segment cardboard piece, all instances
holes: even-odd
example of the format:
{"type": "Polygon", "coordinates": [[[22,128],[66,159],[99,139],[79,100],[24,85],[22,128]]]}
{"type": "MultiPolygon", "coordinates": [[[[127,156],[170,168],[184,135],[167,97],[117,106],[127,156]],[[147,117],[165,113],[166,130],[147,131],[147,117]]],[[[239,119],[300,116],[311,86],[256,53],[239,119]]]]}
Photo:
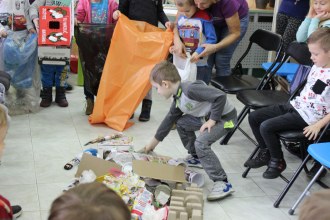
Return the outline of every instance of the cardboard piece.
{"type": "MultiPolygon", "coordinates": [[[[179,182],[184,183],[186,182],[185,178],[184,169],[186,169],[182,166],[176,166],[164,164],[160,164],[155,162],[143,161],[133,160],[133,172],[134,172],[142,177],[154,178],[157,179],[175,182],[179,182]]],[[[111,168],[116,168],[121,170],[121,166],[113,162],[107,161],[96,157],[89,154],[83,154],[81,161],[76,172],[75,177],[79,177],[84,170],[92,170],[97,176],[101,176],[108,173],[111,168]]]]}
{"type": "Polygon", "coordinates": [[[77,171],[75,175],[75,177],[80,177],[83,171],[86,170],[91,170],[95,173],[97,177],[107,174],[111,168],[116,168],[120,170],[121,170],[121,166],[113,162],[107,161],[104,160],[96,157],[89,154],[84,153],[81,160],[77,171]]]}
{"type": "Polygon", "coordinates": [[[182,166],[176,166],[164,164],[160,164],[158,163],[139,160],[133,160],[133,171],[137,174],[142,177],[147,177],[156,179],[165,180],[176,182],[186,182],[185,176],[184,173],[185,168],[182,166]]]}
{"type": "Polygon", "coordinates": [[[59,0],[54,4],[58,6],[41,6],[39,9],[39,21],[38,44],[38,59],[40,64],[57,65],[65,65],[69,64],[70,60],[70,50],[71,41],[73,34],[73,13],[73,9],[72,4],[70,0],[59,0]]]}
{"type": "Polygon", "coordinates": [[[56,65],[64,65],[69,64],[70,59],[70,47],[64,47],[46,46],[38,46],[38,53],[39,63],[43,64],[56,65]]]}
{"type": "Polygon", "coordinates": [[[66,46],[70,47],[71,43],[71,11],[70,7],[46,6],[41,6],[39,9],[39,28],[38,45],[47,46],[66,46]]]}

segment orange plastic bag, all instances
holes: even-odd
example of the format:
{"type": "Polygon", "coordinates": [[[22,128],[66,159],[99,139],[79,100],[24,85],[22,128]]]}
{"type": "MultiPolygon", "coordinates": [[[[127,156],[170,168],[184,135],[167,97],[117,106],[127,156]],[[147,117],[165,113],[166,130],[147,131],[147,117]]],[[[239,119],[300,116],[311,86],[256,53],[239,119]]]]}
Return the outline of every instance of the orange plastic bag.
{"type": "Polygon", "coordinates": [[[145,22],[129,20],[127,17],[121,14],[114,31],[112,38],[110,47],[104,67],[93,112],[89,119],[90,124],[100,123],[104,123],[115,130],[122,131],[134,124],[128,121],[131,116],[151,87],[149,77],[151,70],[156,63],[166,59],[168,52],[173,40],[173,33],[168,31],[164,31],[145,22]]]}

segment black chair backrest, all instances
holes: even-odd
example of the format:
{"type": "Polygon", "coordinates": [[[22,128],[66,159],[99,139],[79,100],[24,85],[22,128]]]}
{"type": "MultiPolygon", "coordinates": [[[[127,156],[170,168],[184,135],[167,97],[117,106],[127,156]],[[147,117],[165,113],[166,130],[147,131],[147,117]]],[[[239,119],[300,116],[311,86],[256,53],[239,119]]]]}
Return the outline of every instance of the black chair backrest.
{"type": "MultiPolygon", "coordinates": [[[[272,51],[276,52],[276,54],[275,61],[278,62],[280,61],[280,53],[282,49],[283,43],[283,41],[281,35],[275,33],[267,30],[262,29],[258,29],[250,36],[249,41],[250,41],[248,47],[239,59],[233,69],[232,74],[237,74],[242,75],[242,62],[249,52],[253,44],[256,44],[266,51],[272,51]]],[[[272,70],[275,65],[275,62],[268,68],[267,74],[268,73],[272,70]]]]}
{"type": "Polygon", "coordinates": [[[312,60],[310,59],[311,55],[311,54],[306,43],[305,43],[294,42],[290,43],[285,53],[286,53],[287,56],[289,56],[298,62],[299,64],[308,66],[312,66],[313,64],[312,60]]]}
{"type": "Polygon", "coordinates": [[[249,40],[251,40],[249,41],[258,45],[265,50],[270,51],[278,51],[282,46],[282,38],[280,35],[270,31],[262,29],[258,29],[252,34],[249,40]]]}
{"type": "MultiPolygon", "coordinates": [[[[298,62],[298,64],[306,66],[312,66],[313,64],[312,60],[310,59],[311,55],[308,48],[307,44],[305,43],[291,42],[293,43],[290,43],[284,55],[281,60],[281,61],[269,74],[268,78],[262,82],[262,88],[266,86],[270,79],[275,75],[278,70],[284,63],[288,62],[290,58],[292,58],[298,62]]],[[[298,68],[301,72],[296,71],[298,72],[292,82],[292,84],[301,84],[305,79],[309,72],[309,70],[298,68]]],[[[290,89],[290,93],[291,92],[296,89],[294,87],[293,90],[290,89]]],[[[299,86],[294,86],[297,87],[299,86]]]]}

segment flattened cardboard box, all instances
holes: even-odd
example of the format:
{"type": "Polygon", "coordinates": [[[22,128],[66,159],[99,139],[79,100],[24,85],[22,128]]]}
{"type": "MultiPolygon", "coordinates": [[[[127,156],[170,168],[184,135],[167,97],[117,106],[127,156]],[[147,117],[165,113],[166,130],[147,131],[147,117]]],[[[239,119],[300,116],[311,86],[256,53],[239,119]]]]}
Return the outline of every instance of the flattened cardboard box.
{"type": "MultiPolygon", "coordinates": [[[[176,166],[145,161],[133,160],[133,172],[139,175],[139,176],[176,182],[186,182],[184,172],[185,168],[182,166],[176,166]]],[[[109,172],[110,169],[113,168],[121,169],[121,166],[113,162],[107,161],[88,154],[83,154],[83,156],[76,172],[75,177],[79,177],[83,171],[91,169],[97,176],[101,176],[109,172]]]]}

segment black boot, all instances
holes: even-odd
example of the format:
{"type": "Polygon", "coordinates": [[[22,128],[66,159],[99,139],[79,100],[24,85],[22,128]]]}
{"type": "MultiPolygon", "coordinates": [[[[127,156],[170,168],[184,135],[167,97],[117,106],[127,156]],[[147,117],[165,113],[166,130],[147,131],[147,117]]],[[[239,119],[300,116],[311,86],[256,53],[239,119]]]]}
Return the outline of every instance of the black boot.
{"type": "Polygon", "coordinates": [[[52,101],[52,87],[44,87],[41,91],[40,96],[42,99],[40,103],[40,107],[49,107],[51,105],[52,101]]]}
{"type": "Polygon", "coordinates": [[[251,159],[245,162],[244,165],[245,167],[256,168],[258,168],[267,165],[270,159],[270,154],[267,148],[260,148],[257,155],[254,159],[251,159]]]}
{"type": "Polygon", "coordinates": [[[140,116],[139,117],[139,121],[145,122],[150,120],[150,113],[152,104],[152,100],[150,100],[144,99],[142,103],[142,107],[140,116]]]}
{"type": "Polygon", "coordinates": [[[65,92],[65,88],[63,87],[56,87],[56,95],[55,102],[59,105],[57,106],[63,107],[67,107],[68,105],[68,103],[66,99],[65,92]]]}
{"type": "Polygon", "coordinates": [[[282,172],[286,169],[286,163],[284,159],[271,158],[271,160],[269,162],[267,170],[263,173],[263,177],[266,179],[273,179],[279,177],[282,172]]]}

